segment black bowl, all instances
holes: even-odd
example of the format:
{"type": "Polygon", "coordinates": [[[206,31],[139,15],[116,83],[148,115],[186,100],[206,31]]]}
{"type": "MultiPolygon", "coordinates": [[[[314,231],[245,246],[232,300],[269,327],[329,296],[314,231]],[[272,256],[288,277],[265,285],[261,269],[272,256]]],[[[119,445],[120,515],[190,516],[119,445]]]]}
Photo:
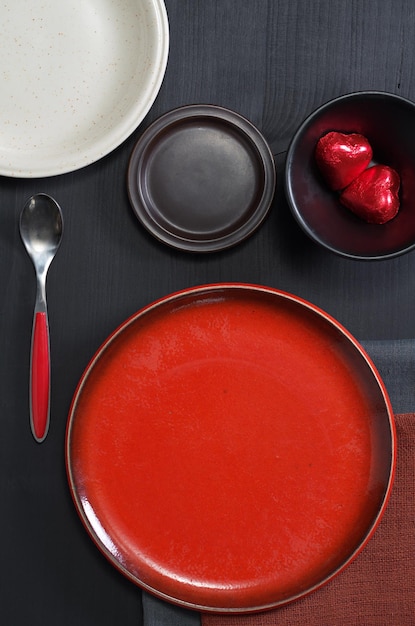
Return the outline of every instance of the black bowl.
{"type": "Polygon", "coordinates": [[[368,91],[344,95],[325,104],[312,113],[301,125],[292,139],[286,158],[285,187],[287,199],[293,214],[299,224],[310,238],[327,249],[345,257],[364,260],[391,258],[412,250],[415,246],[415,103],[390,93],[368,91]],[[400,208],[396,217],[384,225],[370,224],[355,215],[341,204],[336,193],[329,189],[318,170],[315,159],[315,150],[318,140],[329,131],[360,133],[368,139],[373,149],[373,161],[395,168],[401,178],[400,199],[400,208]]]}

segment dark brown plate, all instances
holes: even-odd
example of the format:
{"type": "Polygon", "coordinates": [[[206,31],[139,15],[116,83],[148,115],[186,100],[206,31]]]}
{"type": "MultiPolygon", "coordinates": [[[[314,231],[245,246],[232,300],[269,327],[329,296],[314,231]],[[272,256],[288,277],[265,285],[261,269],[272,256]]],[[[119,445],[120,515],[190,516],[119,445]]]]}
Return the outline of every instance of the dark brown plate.
{"type": "Polygon", "coordinates": [[[267,142],[258,130],[247,120],[233,111],[212,105],[192,105],[173,110],[156,120],[141,136],[132,153],[128,171],[128,192],[133,209],[144,227],[159,240],[173,247],[194,252],[211,252],[231,247],[250,236],[261,224],[269,211],[275,189],[276,175],[273,157],[267,142]]]}

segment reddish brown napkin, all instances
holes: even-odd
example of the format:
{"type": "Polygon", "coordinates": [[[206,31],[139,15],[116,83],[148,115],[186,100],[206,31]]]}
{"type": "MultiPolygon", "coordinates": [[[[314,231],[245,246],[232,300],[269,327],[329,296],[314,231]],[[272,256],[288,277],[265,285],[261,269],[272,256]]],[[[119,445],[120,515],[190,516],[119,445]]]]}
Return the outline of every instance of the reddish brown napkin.
{"type": "Polygon", "coordinates": [[[390,501],[380,524],[374,535],[360,555],[347,568],[324,587],[300,600],[278,609],[253,615],[235,616],[202,615],[202,626],[411,626],[415,624],[415,413],[395,415],[398,440],[398,456],[396,477],[390,501]]]}

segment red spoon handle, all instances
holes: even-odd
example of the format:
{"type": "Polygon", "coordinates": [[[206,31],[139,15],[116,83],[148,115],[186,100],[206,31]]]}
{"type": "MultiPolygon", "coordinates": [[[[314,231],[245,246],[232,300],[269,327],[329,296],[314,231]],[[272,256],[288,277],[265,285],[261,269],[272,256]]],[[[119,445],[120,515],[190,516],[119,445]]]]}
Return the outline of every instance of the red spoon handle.
{"type": "Polygon", "coordinates": [[[49,334],[47,316],[45,312],[36,312],[34,323],[32,345],[31,372],[31,425],[33,436],[38,442],[42,442],[45,438],[47,434],[49,423],[50,372],[49,334]]]}

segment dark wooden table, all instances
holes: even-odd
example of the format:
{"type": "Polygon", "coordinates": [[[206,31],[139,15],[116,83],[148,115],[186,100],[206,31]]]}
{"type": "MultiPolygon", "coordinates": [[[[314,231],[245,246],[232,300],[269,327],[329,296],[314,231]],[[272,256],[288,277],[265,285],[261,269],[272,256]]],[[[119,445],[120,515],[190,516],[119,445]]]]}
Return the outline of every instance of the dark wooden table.
{"type": "Polygon", "coordinates": [[[140,591],[109,565],[87,536],[77,516],[68,491],[64,465],[64,442],[67,414],[75,387],[90,358],[110,332],[132,313],[161,296],[189,286],[222,281],[236,281],[268,285],[299,295],[329,312],[359,339],[378,347],[382,342],[401,341],[402,346],[415,335],[415,252],[387,262],[348,261],[319,248],[302,234],[288,211],[283,188],[285,152],[298,125],[312,110],[335,96],[358,90],[388,91],[415,100],[415,11],[411,0],[166,0],[171,32],[170,55],[165,79],[158,97],[144,122],[122,146],[100,161],[74,173],[43,179],[0,179],[0,269],[2,296],[0,307],[0,421],[0,536],[1,540],[0,621],[7,626],[113,626],[137,626],[143,622],[140,591]],[[228,251],[207,255],[191,254],[168,248],[151,237],[136,220],[129,204],[126,188],[126,172],[130,153],[143,130],[161,114],[182,104],[209,103],[231,108],[251,120],[262,132],[272,148],[278,172],[277,191],[268,219],[250,239],[228,251]],[[43,445],[35,444],[29,429],[28,404],[29,351],[35,287],[34,271],[19,238],[18,218],[26,197],[41,191],[52,194],[62,206],[65,222],[65,238],[49,273],[48,290],[52,361],[51,429],[43,445]]]}

